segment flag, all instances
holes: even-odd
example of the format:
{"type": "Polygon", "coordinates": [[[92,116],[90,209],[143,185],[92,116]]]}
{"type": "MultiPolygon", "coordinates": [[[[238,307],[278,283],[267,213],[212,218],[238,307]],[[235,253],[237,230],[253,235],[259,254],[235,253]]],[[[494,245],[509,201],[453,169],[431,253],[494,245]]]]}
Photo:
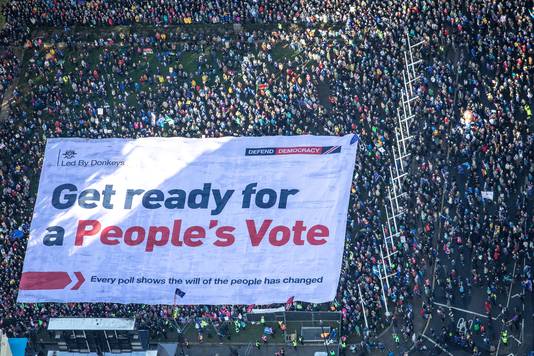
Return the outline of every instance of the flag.
{"type": "Polygon", "coordinates": [[[263,84],[259,84],[258,87],[259,90],[261,95],[265,95],[265,92],[268,88],[269,87],[268,84],[262,83],[263,84]]]}
{"type": "Polygon", "coordinates": [[[250,304],[252,305],[248,305],[246,310],[248,314],[249,313],[253,310],[253,309],[255,306],[255,304],[250,304]]]}
{"type": "Polygon", "coordinates": [[[381,177],[381,175],[376,172],[374,172],[373,176],[372,180],[373,178],[373,182],[374,182],[378,181],[381,177]]]}
{"type": "Polygon", "coordinates": [[[287,312],[290,309],[294,302],[294,296],[293,296],[289,298],[286,303],[285,308],[287,312]]]}
{"type": "Polygon", "coordinates": [[[11,238],[16,239],[21,239],[24,235],[23,231],[19,230],[21,229],[17,229],[13,231],[12,231],[10,235],[11,238]]]}
{"type": "Polygon", "coordinates": [[[177,295],[181,298],[183,298],[184,297],[186,293],[181,290],[182,289],[176,288],[175,293],[175,295],[177,295]]]}
{"type": "Polygon", "coordinates": [[[175,290],[173,302],[173,306],[176,305],[176,296],[180,296],[180,298],[182,298],[184,297],[186,293],[181,290],[182,289],[176,288],[175,290]]]}
{"type": "Polygon", "coordinates": [[[494,194],[494,192],[492,191],[482,191],[481,194],[482,198],[485,199],[493,200],[494,194]]]}

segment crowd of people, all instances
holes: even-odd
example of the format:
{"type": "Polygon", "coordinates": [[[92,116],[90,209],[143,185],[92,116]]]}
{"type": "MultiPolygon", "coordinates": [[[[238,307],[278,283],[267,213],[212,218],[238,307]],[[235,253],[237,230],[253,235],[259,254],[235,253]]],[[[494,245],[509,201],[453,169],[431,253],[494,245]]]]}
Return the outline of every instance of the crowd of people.
{"type": "MultiPolygon", "coordinates": [[[[141,327],[147,327],[160,338],[175,323],[210,321],[217,326],[236,319],[245,327],[247,306],[198,306],[184,307],[105,304],[16,304],[16,297],[46,137],[141,137],[152,136],[217,137],[231,135],[339,135],[357,132],[361,143],[352,190],[344,260],[337,299],[327,308],[343,312],[342,334],[370,338],[392,322],[396,332],[411,341],[418,323],[436,311],[432,302],[439,297],[451,304],[463,298],[472,287],[487,290],[487,304],[495,306],[507,278],[522,285],[524,296],[532,296],[532,262],[534,246],[532,203],[534,196],[534,126],[532,116],[533,15],[532,2],[395,1],[199,1],[40,1],[10,0],[3,6],[6,24],[1,34],[0,79],[1,96],[11,86],[0,112],[0,178],[2,182],[0,221],[0,296],[4,307],[0,311],[0,327],[10,335],[21,336],[45,327],[49,317],[74,316],[135,317],[141,327]],[[387,271],[391,275],[387,295],[391,315],[386,317],[379,276],[385,196],[395,140],[396,111],[400,104],[407,35],[423,45],[417,50],[423,62],[416,68],[421,77],[416,83],[411,145],[403,187],[408,195],[402,201],[406,208],[387,271]],[[22,49],[23,56],[15,57],[15,48],[22,49]],[[128,30],[115,25],[137,25],[128,30]],[[215,28],[202,24],[223,24],[215,28]]],[[[308,311],[325,307],[296,302],[291,308],[308,311]]],[[[483,346],[465,341],[462,345],[474,353],[483,346]]],[[[445,335],[440,342],[454,340],[444,320],[445,335]]],[[[488,333],[488,344],[496,344],[495,336],[488,333]]],[[[462,336],[473,341],[472,329],[462,336]]]]}
{"type": "Polygon", "coordinates": [[[17,73],[17,61],[12,50],[8,49],[0,53],[0,98],[2,98],[6,90],[10,84],[13,80],[17,73]]]}

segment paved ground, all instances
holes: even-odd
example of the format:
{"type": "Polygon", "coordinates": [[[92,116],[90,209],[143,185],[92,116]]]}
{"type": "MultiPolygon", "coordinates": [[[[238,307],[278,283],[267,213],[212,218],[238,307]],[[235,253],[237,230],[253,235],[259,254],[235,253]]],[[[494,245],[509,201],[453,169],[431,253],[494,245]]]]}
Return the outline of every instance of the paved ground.
{"type": "MultiPolygon", "coordinates": [[[[472,288],[471,294],[463,298],[457,296],[448,308],[444,295],[442,287],[436,287],[435,307],[443,307],[447,314],[444,323],[435,312],[425,333],[430,339],[425,339],[425,345],[429,346],[438,341],[441,328],[450,326],[460,331],[469,327],[477,317],[483,323],[491,336],[491,342],[484,342],[483,338],[479,336],[474,339],[475,343],[482,352],[489,355],[492,344],[498,351],[498,355],[525,355],[528,350],[534,349],[534,325],[532,317],[532,303],[523,303],[520,295],[521,289],[516,281],[507,287],[505,293],[499,296],[492,312],[492,316],[488,317],[485,312],[483,302],[486,298],[484,287],[476,287],[472,288]],[[519,328],[515,328],[513,324],[508,326],[505,324],[511,319],[511,312],[516,308],[521,312],[524,318],[519,328]],[[507,346],[500,342],[499,334],[503,328],[509,329],[510,341],[507,346]]],[[[455,355],[470,355],[465,349],[451,341],[443,345],[445,350],[455,355]]],[[[469,272],[470,268],[460,268],[459,272],[463,275],[469,272]]],[[[517,270],[523,262],[518,262],[515,270],[517,270]]]]}
{"type": "MultiPolygon", "coordinates": [[[[222,345],[218,346],[214,345],[206,345],[202,346],[196,346],[188,349],[184,349],[184,354],[182,354],[180,347],[177,351],[177,356],[230,356],[234,355],[245,356],[253,355],[264,356],[273,356],[276,352],[280,351],[281,347],[272,345],[263,346],[258,350],[254,345],[236,346],[222,345]]],[[[298,347],[296,351],[291,347],[285,347],[285,355],[289,356],[304,355],[313,355],[317,352],[326,352],[325,347],[323,346],[308,346],[306,345],[298,347]]]]}

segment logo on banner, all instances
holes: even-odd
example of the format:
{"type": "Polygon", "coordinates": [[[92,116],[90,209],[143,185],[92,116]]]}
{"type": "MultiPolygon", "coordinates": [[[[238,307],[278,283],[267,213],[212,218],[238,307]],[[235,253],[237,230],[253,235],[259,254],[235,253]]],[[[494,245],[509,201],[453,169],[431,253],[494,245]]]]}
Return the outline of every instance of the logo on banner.
{"type": "Polygon", "coordinates": [[[71,159],[75,158],[75,157],[77,153],[73,150],[67,150],[67,151],[63,153],[63,158],[66,159],[71,159]]]}
{"type": "Polygon", "coordinates": [[[61,167],[101,167],[105,166],[116,167],[123,166],[126,162],[123,160],[97,159],[85,160],[87,159],[75,159],[78,153],[72,149],[68,149],[63,152],[59,149],[58,153],[56,166],[61,167]]]}
{"type": "Polygon", "coordinates": [[[300,146],[296,147],[285,147],[263,148],[246,148],[245,156],[257,156],[280,155],[303,155],[314,155],[333,154],[341,152],[341,146],[300,146]]]}

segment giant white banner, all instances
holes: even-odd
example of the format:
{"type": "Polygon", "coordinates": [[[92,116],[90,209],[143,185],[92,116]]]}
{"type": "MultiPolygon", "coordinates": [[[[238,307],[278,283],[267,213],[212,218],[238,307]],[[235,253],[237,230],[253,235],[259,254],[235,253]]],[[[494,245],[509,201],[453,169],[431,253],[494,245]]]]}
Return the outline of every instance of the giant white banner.
{"type": "Polygon", "coordinates": [[[318,303],[334,300],[339,279],[345,238],[348,204],[357,147],[357,136],[349,135],[342,137],[290,136],[203,139],[161,138],[88,140],[75,138],[48,139],[18,297],[18,302],[103,302],[157,304],[257,304],[284,303],[292,296],[296,300],[318,303]]]}

